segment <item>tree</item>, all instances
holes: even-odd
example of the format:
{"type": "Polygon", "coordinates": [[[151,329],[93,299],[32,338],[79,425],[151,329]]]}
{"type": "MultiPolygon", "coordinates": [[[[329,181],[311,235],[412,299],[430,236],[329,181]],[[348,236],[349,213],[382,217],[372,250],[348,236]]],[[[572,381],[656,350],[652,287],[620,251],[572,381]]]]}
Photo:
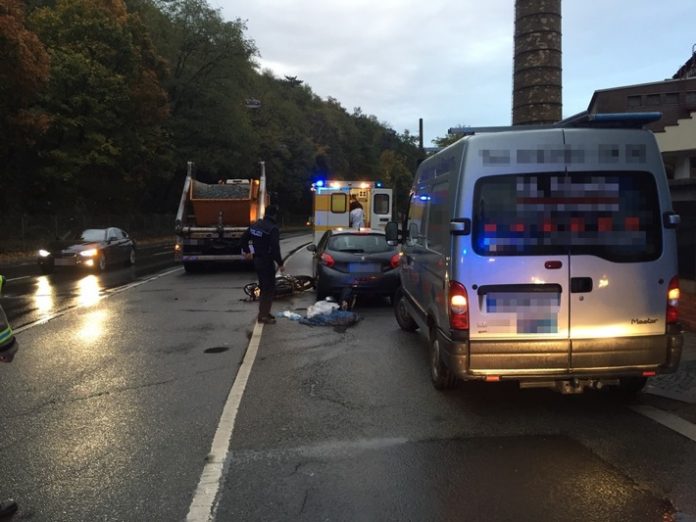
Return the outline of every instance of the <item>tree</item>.
{"type": "Polygon", "coordinates": [[[122,0],[58,0],[54,8],[44,7],[35,11],[30,18],[34,28],[49,49],[51,60],[51,80],[43,98],[43,106],[51,118],[51,125],[39,144],[42,160],[39,188],[58,196],[64,207],[96,211],[113,211],[121,209],[125,200],[138,202],[148,176],[159,169],[164,136],[161,126],[168,113],[166,93],[159,84],[164,68],[136,15],[129,14],[122,0]]]}
{"type": "Polygon", "coordinates": [[[37,97],[45,86],[49,75],[49,58],[48,53],[36,34],[26,27],[23,3],[18,0],[0,0],[0,208],[6,211],[16,206],[21,206],[21,198],[8,198],[9,193],[18,194],[23,175],[24,157],[28,149],[47,127],[48,123],[47,115],[36,106],[37,97]]]}
{"type": "Polygon", "coordinates": [[[201,175],[214,179],[221,177],[241,177],[257,173],[255,162],[247,154],[258,146],[253,137],[250,109],[246,108],[245,99],[256,95],[252,91],[254,76],[252,58],[257,53],[254,43],[244,37],[245,24],[239,20],[228,22],[223,19],[219,11],[210,8],[205,0],[159,0],[155,2],[164,16],[153,29],[153,38],[169,64],[170,72],[165,83],[171,102],[172,116],[167,125],[172,141],[172,150],[182,178],[187,160],[195,161],[201,175]]]}

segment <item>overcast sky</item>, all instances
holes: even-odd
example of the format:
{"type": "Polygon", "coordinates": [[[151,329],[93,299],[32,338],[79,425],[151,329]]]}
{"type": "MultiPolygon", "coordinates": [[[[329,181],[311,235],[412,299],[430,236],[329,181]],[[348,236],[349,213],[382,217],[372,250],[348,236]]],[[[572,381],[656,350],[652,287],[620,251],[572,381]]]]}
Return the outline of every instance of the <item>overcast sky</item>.
{"type": "MultiPolygon", "coordinates": [[[[210,6],[221,9],[224,19],[247,21],[247,37],[254,40],[260,52],[259,66],[273,70],[276,76],[298,76],[321,98],[335,97],[350,113],[356,106],[397,130],[418,134],[418,118],[424,119],[424,146],[430,146],[433,138],[446,135],[448,128],[456,126],[507,125],[511,124],[514,14],[514,0],[210,0],[210,6]]],[[[564,118],[586,109],[594,90],[669,79],[691,55],[696,39],[696,1],[690,0],[562,0],[563,114],[564,118]]]]}

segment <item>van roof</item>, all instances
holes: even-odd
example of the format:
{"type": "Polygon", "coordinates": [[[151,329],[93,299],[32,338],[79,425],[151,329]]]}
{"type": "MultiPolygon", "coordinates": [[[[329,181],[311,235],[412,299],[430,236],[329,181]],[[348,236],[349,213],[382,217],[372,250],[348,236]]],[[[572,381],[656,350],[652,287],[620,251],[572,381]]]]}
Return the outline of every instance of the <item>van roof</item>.
{"type": "Polygon", "coordinates": [[[545,125],[531,125],[476,127],[460,127],[447,129],[449,134],[456,134],[464,136],[483,133],[514,131],[539,130],[565,128],[603,128],[642,129],[646,124],[658,121],[662,116],[662,112],[638,112],[616,113],[591,113],[584,111],[553,124],[545,125]]]}

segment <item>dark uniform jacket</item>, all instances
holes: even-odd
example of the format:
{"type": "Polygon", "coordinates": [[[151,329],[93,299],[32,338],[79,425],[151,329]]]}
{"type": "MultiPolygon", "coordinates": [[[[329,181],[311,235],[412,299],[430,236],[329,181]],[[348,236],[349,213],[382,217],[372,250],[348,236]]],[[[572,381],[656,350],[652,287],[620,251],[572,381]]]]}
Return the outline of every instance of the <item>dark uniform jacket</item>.
{"type": "Polygon", "coordinates": [[[274,219],[269,217],[265,217],[257,221],[248,228],[242,236],[241,241],[242,250],[247,253],[252,252],[256,258],[270,257],[279,265],[283,264],[280,250],[279,239],[279,230],[274,219]]]}

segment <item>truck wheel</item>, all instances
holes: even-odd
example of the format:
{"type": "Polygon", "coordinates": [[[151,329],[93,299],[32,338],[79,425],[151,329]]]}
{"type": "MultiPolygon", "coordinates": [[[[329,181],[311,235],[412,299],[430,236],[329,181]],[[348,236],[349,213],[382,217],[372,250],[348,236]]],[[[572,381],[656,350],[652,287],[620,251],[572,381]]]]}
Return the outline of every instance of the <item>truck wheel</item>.
{"type": "Polygon", "coordinates": [[[430,362],[431,380],[434,387],[438,390],[447,390],[453,388],[456,383],[456,377],[445,364],[442,359],[440,342],[434,329],[430,331],[430,346],[429,350],[430,362]]]}
{"type": "Polygon", "coordinates": [[[398,288],[392,298],[396,320],[402,330],[409,332],[413,332],[418,329],[418,325],[409,314],[406,305],[405,300],[406,298],[401,288],[398,288]]]}
{"type": "Polygon", "coordinates": [[[198,268],[199,268],[197,264],[189,262],[184,262],[183,264],[184,268],[187,273],[194,273],[198,272],[198,268]]]}

